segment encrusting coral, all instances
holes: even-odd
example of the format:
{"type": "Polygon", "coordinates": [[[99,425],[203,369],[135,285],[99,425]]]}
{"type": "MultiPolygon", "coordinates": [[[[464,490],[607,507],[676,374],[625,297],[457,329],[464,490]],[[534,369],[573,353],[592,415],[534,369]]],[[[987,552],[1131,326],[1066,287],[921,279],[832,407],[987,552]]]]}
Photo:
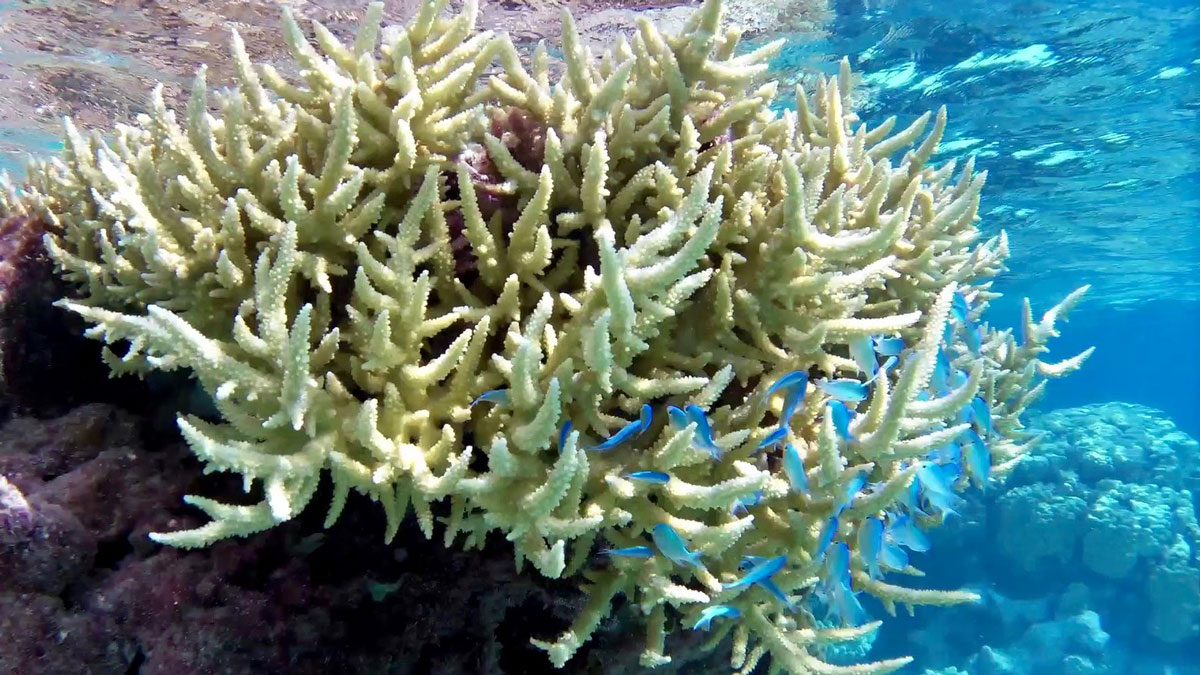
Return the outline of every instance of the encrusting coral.
{"type": "Polygon", "coordinates": [[[564,666],[623,594],[649,617],[643,665],[665,664],[664,635],[679,625],[712,629],[711,647],[732,635],[732,667],[746,673],[768,658],[772,673],[886,673],[908,662],[900,658],[846,669],[821,660],[823,647],[871,632],[853,591],[874,595],[887,607],[972,602],[971,592],[915,590],[884,581],[881,569],[917,575],[900,546],[920,550],[921,532],[950,510],[954,487],[1009,467],[1033,443],[1018,417],[1044,388],[1034,380],[1071,372],[1088,354],[1052,364],[1039,360],[1076,292],[1037,323],[1027,311],[1023,340],[980,322],[1008,251],[1004,234],[983,241],[975,223],[984,173],[927,165],[944,130],[944,110],[893,133],[894,119],[868,130],[849,107],[849,69],[796,97],[796,111],[772,113],[778,85],[761,81],[780,42],[743,51],[735,29],[721,29],[721,2],[708,0],[679,35],[664,35],[648,22],[598,58],[582,46],[568,14],[564,16],[562,78],[552,83],[549,51],[541,45],[525,65],[508,37],[475,30],[476,4],[443,18],[446,0],[426,0],[408,26],[380,29],[381,5],[372,5],[352,46],[315,24],[315,48],[288,12],[283,23],[301,78],[290,82],[269,65],[253,65],[235,33],[236,86],[209,98],[201,70],[182,124],[155,93],[150,111],[106,140],[68,127],[63,156],[31,167],[28,186],[6,190],[5,210],[38,214],[48,223],[47,248],[62,274],[83,289],[61,305],[87,320],[114,373],[188,369],[211,396],[220,419],[179,418],[183,437],[209,470],[238,472],[259,502],[241,506],[188,496],[212,521],[198,529],[153,535],[171,546],[195,547],[268,529],[305,509],[325,473],[334,486],[326,525],[333,526],[351,489],[380,502],[392,537],[411,506],[427,537],[441,521],[445,543],[476,547],[496,529],[543,575],[583,578],[590,600],[567,632],[538,644],[564,666]]]}
{"type": "Polygon", "coordinates": [[[995,554],[1021,576],[1040,576],[1048,569],[1080,569],[1095,574],[1088,586],[1116,596],[1104,605],[1114,608],[1105,618],[1115,623],[1124,620],[1135,626],[1136,639],[1180,644],[1200,638],[1200,533],[1194,496],[1200,486],[1200,473],[1196,469],[1200,445],[1157,410],[1127,403],[1112,403],[1052,411],[1040,417],[1036,424],[1048,437],[1005,481],[1005,492],[996,499],[994,535],[995,554]],[[1135,619],[1130,617],[1129,605],[1139,609],[1135,619]]]}

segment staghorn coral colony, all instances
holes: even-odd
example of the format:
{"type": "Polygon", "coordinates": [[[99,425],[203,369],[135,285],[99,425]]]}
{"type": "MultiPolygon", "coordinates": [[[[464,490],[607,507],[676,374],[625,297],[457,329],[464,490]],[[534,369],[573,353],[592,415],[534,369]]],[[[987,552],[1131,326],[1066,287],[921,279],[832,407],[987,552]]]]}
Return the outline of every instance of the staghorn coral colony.
{"type": "Polygon", "coordinates": [[[333,482],[326,524],[333,527],[351,489],[381,503],[390,539],[411,508],[426,535],[471,549],[496,530],[542,575],[580,579],[590,599],[568,631],[535,640],[561,668],[623,595],[647,616],[644,666],[665,664],[664,635],[678,629],[710,629],[709,648],[731,641],[733,669],[797,673],[890,672],[908,661],[897,659],[848,668],[827,664],[824,649],[874,631],[856,594],[878,597],[885,607],[973,602],[970,592],[921,590],[894,583],[895,575],[919,575],[904,553],[927,545],[922,532],[952,512],[958,489],[1010,467],[1035,441],[1018,419],[1051,378],[1078,368],[1088,353],[1053,364],[1039,360],[1076,292],[1035,322],[1027,306],[1021,339],[981,320],[1008,251],[1004,234],[984,241],[975,225],[983,172],[928,164],[945,127],[944,110],[895,132],[893,120],[868,130],[849,107],[849,69],[796,96],[796,111],[773,113],[778,84],[762,81],[779,43],[745,51],[736,29],[722,28],[720,0],[708,0],[679,35],[665,35],[649,23],[595,59],[565,15],[560,65],[542,45],[525,64],[508,37],[475,30],[476,3],[445,17],[447,0],[426,0],[408,26],[380,29],[381,5],[372,5],[352,46],[315,23],[315,47],[286,11],[283,26],[300,74],[294,81],[250,59],[235,33],[236,86],[210,96],[202,69],[181,122],[156,92],[149,112],[105,138],[68,127],[63,156],[31,167],[27,186],[7,189],[4,209],[45,219],[49,254],[80,293],[60,304],[85,319],[115,374],[186,369],[212,398],[218,416],[180,416],[178,428],[207,469],[242,474],[249,504],[187,498],[212,518],[201,528],[152,535],[169,546],[196,547],[265,530],[305,509],[325,475],[333,482]]]}

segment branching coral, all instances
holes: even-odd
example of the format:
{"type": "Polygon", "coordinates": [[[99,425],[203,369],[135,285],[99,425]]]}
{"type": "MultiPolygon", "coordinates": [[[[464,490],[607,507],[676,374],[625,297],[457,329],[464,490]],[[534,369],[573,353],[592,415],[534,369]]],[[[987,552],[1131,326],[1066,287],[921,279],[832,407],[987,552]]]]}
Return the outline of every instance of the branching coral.
{"type": "Polygon", "coordinates": [[[908,589],[882,580],[868,529],[886,515],[891,538],[903,516],[932,526],[942,515],[916,477],[932,466],[961,468],[956,442],[965,442],[972,479],[986,480],[989,452],[1012,461],[1029,445],[1017,418],[1042,388],[1033,381],[1077,368],[1087,354],[1055,365],[1039,361],[1062,305],[1028,328],[1024,342],[979,322],[1008,249],[1003,234],[983,242],[975,223],[984,174],[927,164],[945,128],[944,110],[893,134],[894,119],[868,130],[849,107],[849,70],[798,96],[796,112],[771,113],[778,85],[761,81],[779,44],[739,51],[737,30],[722,30],[720,1],[708,0],[679,35],[665,35],[648,23],[597,59],[582,46],[569,14],[563,18],[564,75],[553,83],[544,45],[524,65],[508,38],[474,30],[475,5],[444,19],[445,0],[427,0],[409,25],[379,30],[380,7],[373,4],[353,45],[345,46],[318,23],[313,47],[288,13],[284,27],[302,79],[288,82],[270,66],[252,64],[235,35],[236,86],[215,98],[221,115],[210,115],[202,71],[182,125],[156,95],[151,111],[107,140],[69,130],[65,155],[31,170],[31,185],[7,198],[8,208],[37,211],[53,226],[46,245],[64,275],[84,287],[83,298],[61,303],[93,324],[88,335],[124,349],[105,353],[115,372],[189,369],[213,398],[221,419],[180,418],[182,435],[209,469],[240,473],[262,501],[238,506],[190,496],[213,520],[199,529],[153,535],[160,542],[188,548],[267,529],[306,508],[325,472],[333,482],[332,526],[352,489],[381,502],[391,538],[410,507],[429,537],[441,513],[445,540],[475,546],[496,529],[543,575],[583,577],[590,599],[573,627],[540,645],[560,667],[588,640],[618,594],[626,596],[649,617],[645,665],[664,664],[663,636],[678,623],[713,626],[712,646],[732,634],[734,668],[747,673],[768,655],[773,673],[889,672],[905,658],[845,669],[821,661],[822,646],[855,639],[878,624],[854,625],[850,584],[893,607],[972,601],[972,593],[908,589]],[[605,566],[589,562],[599,541],[613,549],[605,566]],[[834,397],[863,409],[843,424],[834,397]],[[813,618],[816,606],[829,607],[835,629],[813,618]]]}

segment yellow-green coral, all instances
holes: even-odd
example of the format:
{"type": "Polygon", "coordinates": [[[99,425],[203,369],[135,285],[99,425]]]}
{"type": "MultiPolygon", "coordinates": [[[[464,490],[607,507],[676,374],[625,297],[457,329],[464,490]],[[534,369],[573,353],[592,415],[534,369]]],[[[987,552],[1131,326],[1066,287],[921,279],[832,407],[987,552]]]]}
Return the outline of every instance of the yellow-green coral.
{"type": "Polygon", "coordinates": [[[68,127],[64,154],[30,171],[30,186],[5,198],[7,208],[37,210],[53,225],[46,244],[63,275],[83,286],[82,298],[61,303],[92,324],[87,334],[123,349],[104,353],[115,372],[189,369],[212,396],[222,421],[180,418],[182,435],[210,470],[238,472],[263,498],[248,506],[187,497],[213,519],[200,529],[152,535],[160,542],[188,548],[257,532],[293,517],[311,501],[323,473],[333,480],[332,527],[351,489],[381,502],[390,540],[410,506],[427,536],[435,533],[434,502],[448,500],[444,539],[475,546],[496,529],[543,575],[581,577],[590,600],[569,631],[537,642],[559,667],[569,661],[622,593],[648,615],[647,665],[665,664],[664,636],[679,618],[690,625],[710,603],[737,607],[742,620],[716,624],[710,647],[732,634],[732,667],[746,673],[769,654],[772,673],[889,672],[904,658],[845,669],[821,662],[822,647],[874,629],[820,628],[805,608],[793,613],[761,589],[728,590],[745,556],[788,556],[774,582],[790,597],[806,596],[823,574],[817,533],[841,509],[836,538],[853,546],[855,584],[888,606],[969,602],[973,594],[906,589],[869,576],[855,541],[861,522],[894,507],[923,457],[965,431],[957,413],[978,395],[992,412],[994,453],[1010,462],[1029,446],[1017,417],[1042,390],[1035,378],[1061,376],[1087,355],[1050,365],[1039,360],[1060,308],[1027,327],[1025,342],[985,326],[978,351],[955,338],[944,348],[964,381],[927,397],[957,290],[978,322],[1008,251],[1003,234],[983,242],[975,225],[983,173],[927,165],[945,128],[944,109],[893,134],[893,120],[868,130],[849,107],[849,69],[796,96],[796,112],[772,113],[778,85],[762,81],[778,42],[749,52],[738,49],[738,32],[721,28],[719,0],[706,1],[680,35],[664,35],[650,24],[595,59],[564,15],[563,75],[555,82],[544,45],[524,65],[509,38],[475,29],[476,3],[445,19],[446,0],[426,0],[408,26],[380,29],[381,6],[372,4],[353,46],[315,25],[316,48],[286,11],[284,31],[301,73],[296,83],[249,59],[235,35],[236,87],[214,96],[219,115],[210,114],[203,71],[182,124],[155,93],[150,111],[106,140],[68,127]],[[782,374],[799,370],[854,378],[851,341],[894,333],[911,345],[900,365],[877,379],[845,442],[825,412],[828,398],[812,387],[792,419],[782,421],[783,397],[766,391],[782,374]],[[594,546],[638,546],[663,522],[701,553],[702,567],[682,568],[660,554],[588,567],[594,546]],[[792,491],[774,449],[757,447],[783,421],[811,482],[811,492],[792,491]],[[712,458],[697,422],[669,426],[665,407],[691,405],[707,411],[721,458],[712,458]],[[653,420],[634,441],[604,452],[589,451],[639,415],[648,402],[653,420]],[[839,503],[845,484],[864,469],[878,488],[848,505],[839,503]],[[628,479],[646,469],[670,474],[662,486],[628,479]],[[503,404],[471,403],[494,389],[506,391],[503,404]]]}

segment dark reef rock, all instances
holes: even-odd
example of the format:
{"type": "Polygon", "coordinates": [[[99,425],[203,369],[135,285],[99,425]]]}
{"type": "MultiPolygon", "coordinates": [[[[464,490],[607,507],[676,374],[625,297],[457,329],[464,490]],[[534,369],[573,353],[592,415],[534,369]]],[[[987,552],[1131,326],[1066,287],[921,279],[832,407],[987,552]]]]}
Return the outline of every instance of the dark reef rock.
{"type": "MultiPolygon", "coordinates": [[[[0,673],[190,674],[337,673],[442,674],[635,673],[642,645],[637,613],[626,606],[600,628],[596,639],[562,671],[553,670],[542,652],[529,645],[530,637],[551,637],[566,627],[583,604],[575,585],[515,570],[510,546],[497,536],[480,551],[462,551],[424,538],[410,519],[392,544],[383,543],[383,517],[367,499],[352,499],[338,524],[322,531],[324,493],[300,518],[252,538],[222,542],[208,549],[184,551],[153,545],[147,532],[199,525],[202,517],[180,502],[184,492],[197,492],[231,501],[245,500],[238,482],[224,476],[204,476],[183,443],[146,431],[146,420],[108,405],[92,403],[53,419],[15,418],[0,428],[0,596],[0,673]]],[[[676,635],[668,646],[676,661],[655,673],[703,672],[726,657],[696,650],[703,634],[676,635]]]]}
{"type": "Polygon", "coordinates": [[[13,485],[0,475],[0,577],[5,585],[17,589],[50,595],[60,594],[68,584],[91,568],[95,555],[95,540],[80,522],[67,510],[55,504],[31,502],[13,485]]]}
{"type": "Polygon", "coordinates": [[[41,242],[45,226],[39,220],[22,215],[0,216],[0,414],[60,414],[81,403],[105,400],[121,400],[126,405],[135,405],[146,399],[142,384],[134,379],[112,380],[100,358],[100,344],[83,337],[84,324],[75,316],[52,304],[68,294],[69,285],[55,277],[41,242]]]}

